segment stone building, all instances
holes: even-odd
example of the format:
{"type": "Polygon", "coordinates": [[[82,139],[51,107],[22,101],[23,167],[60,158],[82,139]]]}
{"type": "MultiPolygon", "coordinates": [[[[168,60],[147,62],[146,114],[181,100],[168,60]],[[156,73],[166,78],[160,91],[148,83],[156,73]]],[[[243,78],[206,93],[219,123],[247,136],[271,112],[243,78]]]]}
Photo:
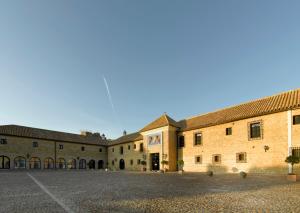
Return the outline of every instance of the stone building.
{"type": "Polygon", "coordinates": [[[107,161],[107,141],[97,133],[82,132],[81,135],[53,131],[20,126],[12,125],[6,125],[4,126],[0,126],[0,169],[71,169],[102,169],[106,167],[107,161]]]}
{"type": "MultiPolygon", "coordinates": [[[[287,173],[289,166],[284,161],[287,156],[292,154],[300,156],[300,89],[271,96],[230,107],[213,112],[189,118],[177,122],[165,114],[160,117],[136,133],[125,135],[109,143],[108,150],[108,164],[111,169],[141,170],[144,166],[140,163],[145,161],[147,170],[159,170],[165,168],[171,171],[176,171],[178,160],[184,160],[184,170],[192,172],[201,172],[212,171],[222,173],[233,173],[243,171],[257,173],[287,173]],[[167,161],[167,165],[161,163],[167,161]]],[[[295,170],[300,172],[299,165],[295,170]]]]}
{"type": "MultiPolygon", "coordinates": [[[[175,172],[178,168],[177,161],[184,160],[183,170],[191,172],[202,172],[211,171],[219,173],[234,173],[242,171],[257,173],[276,173],[283,174],[292,168],[283,161],[291,154],[300,156],[300,89],[297,89],[208,113],[177,121],[164,114],[137,132],[128,134],[124,131],[123,136],[115,140],[106,141],[98,134],[87,133],[79,135],[32,128],[12,125],[0,126],[0,168],[40,168],[49,169],[54,168],[83,169],[87,168],[96,169],[108,168],[112,170],[127,170],[138,171],[142,170],[153,171],[164,169],[175,172]]],[[[300,172],[300,167],[296,166],[295,172],[300,172]]]]}

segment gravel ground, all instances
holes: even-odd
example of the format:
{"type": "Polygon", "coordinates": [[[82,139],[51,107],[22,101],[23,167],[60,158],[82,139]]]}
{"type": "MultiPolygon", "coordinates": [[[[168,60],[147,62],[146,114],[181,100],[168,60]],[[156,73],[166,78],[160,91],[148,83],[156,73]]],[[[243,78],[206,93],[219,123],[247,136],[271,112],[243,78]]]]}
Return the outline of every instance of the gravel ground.
{"type": "Polygon", "coordinates": [[[248,175],[247,179],[242,179],[237,175],[217,175],[210,177],[203,174],[196,174],[192,173],[181,175],[174,173],[165,174],[153,173],[115,172],[93,171],[0,171],[0,212],[26,212],[30,213],[37,212],[117,212],[135,213],[147,212],[216,212],[300,212],[300,182],[292,183],[285,180],[285,176],[248,175]]]}

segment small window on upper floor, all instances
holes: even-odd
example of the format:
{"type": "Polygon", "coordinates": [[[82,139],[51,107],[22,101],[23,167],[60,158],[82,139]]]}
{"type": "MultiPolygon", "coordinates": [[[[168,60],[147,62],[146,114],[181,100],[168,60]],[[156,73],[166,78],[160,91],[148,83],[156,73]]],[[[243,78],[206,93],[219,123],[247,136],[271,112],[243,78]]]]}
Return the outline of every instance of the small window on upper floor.
{"type": "Polygon", "coordinates": [[[185,146],[185,139],[183,135],[181,136],[179,136],[178,139],[178,147],[181,148],[185,146]]]}
{"type": "Polygon", "coordinates": [[[112,152],[114,152],[114,148],[112,148],[112,152]]]}
{"type": "Polygon", "coordinates": [[[195,133],[194,136],[194,145],[202,145],[202,133],[195,133]]]}
{"type": "Polygon", "coordinates": [[[102,152],[102,148],[99,148],[99,152],[102,152]]]}
{"type": "Polygon", "coordinates": [[[293,116],[293,124],[295,125],[300,124],[300,115],[297,115],[293,116]]]}
{"type": "Polygon", "coordinates": [[[129,144],[128,146],[128,150],[130,150],[131,146],[129,144]]]}
{"type": "Polygon", "coordinates": [[[38,142],[33,142],[32,145],[34,148],[38,147],[38,142]]]}
{"type": "Polygon", "coordinates": [[[134,144],[134,149],[136,149],[136,144],[134,144]]]}
{"type": "Polygon", "coordinates": [[[7,139],[1,138],[0,140],[0,144],[4,145],[7,144],[7,139]]]}
{"type": "Polygon", "coordinates": [[[85,147],[82,146],[81,149],[81,151],[85,151],[85,147]]]}
{"type": "Polygon", "coordinates": [[[64,146],[60,144],[59,147],[60,151],[61,150],[65,147],[64,146]]]}
{"type": "Polygon", "coordinates": [[[232,135],[232,127],[228,127],[230,128],[226,128],[226,135],[232,135]]]}
{"type": "Polygon", "coordinates": [[[124,152],[123,146],[121,146],[120,149],[120,154],[122,155],[124,152]]]}

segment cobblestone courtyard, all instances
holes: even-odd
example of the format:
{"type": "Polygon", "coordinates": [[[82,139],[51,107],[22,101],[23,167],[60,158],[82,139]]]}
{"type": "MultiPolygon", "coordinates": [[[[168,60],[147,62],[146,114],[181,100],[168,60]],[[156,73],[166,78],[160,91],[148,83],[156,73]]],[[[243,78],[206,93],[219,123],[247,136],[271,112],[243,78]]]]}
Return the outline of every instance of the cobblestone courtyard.
{"type": "Polygon", "coordinates": [[[0,212],[80,212],[300,212],[300,182],[294,183],[287,182],[284,176],[267,176],[249,175],[246,179],[242,179],[237,175],[216,175],[212,177],[202,174],[189,174],[179,175],[175,173],[166,174],[152,173],[111,172],[97,171],[31,171],[27,172],[7,171],[0,171],[0,178],[1,185],[0,192],[0,212]]]}

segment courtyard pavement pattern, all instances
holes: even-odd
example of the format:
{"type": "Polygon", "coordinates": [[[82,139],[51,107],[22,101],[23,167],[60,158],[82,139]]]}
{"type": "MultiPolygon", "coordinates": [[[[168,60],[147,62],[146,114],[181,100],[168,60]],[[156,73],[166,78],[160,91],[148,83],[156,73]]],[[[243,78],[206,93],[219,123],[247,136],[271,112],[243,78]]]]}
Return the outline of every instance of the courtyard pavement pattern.
{"type": "Polygon", "coordinates": [[[300,182],[293,183],[285,180],[285,176],[249,175],[245,180],[234,174],[208,176],[204,174],[198,174],[192,173],[181,175],[174,173],[165,174],[157,173],[127,172],[82,171],[0,171],[0,212],[8,213],[13,212],[67,212],[71,213],[84,212],[117,212],[133,213],[146,212],[250,212],[300,212],[300,182]]]}

